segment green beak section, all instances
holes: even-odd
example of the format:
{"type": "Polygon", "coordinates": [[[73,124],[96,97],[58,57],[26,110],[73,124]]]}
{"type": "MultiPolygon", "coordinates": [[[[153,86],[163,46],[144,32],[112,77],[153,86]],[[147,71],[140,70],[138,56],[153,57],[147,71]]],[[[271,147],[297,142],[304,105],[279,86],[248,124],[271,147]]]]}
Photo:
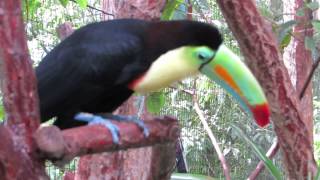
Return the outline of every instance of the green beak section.
{"type": "Polygon", "coordinates": [[[204,74],[227,90],[233,97],[237,99],[242,107],[249,113],[253,116],[259,126],[264,127],[269,123],[269,115],[270,117],[269,107],[266,98],[262,89],[258,82],[246,65],[240,60],[240,58],[224,45],[221,45],[218,50],[213,60],[203,66],[200,71],[204,74]]]}

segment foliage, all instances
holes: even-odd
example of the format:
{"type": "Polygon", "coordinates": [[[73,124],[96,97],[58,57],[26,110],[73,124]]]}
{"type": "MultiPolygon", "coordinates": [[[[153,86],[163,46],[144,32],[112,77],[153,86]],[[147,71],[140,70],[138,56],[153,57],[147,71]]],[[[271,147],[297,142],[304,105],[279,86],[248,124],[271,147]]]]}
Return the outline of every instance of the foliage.
{"type": "Polygon", "coordinates": [[[50,179],[57,180],[63,179],[64,174],[69,171],[74,172],[78,163],[79,158],[75,158],[75,159],[71,161],[72,162],[67,165],[66,165],[62,168],[55,168],[51,162],[46,162],[46,169],[50,178],[50,179]]]}
{"type": "Polygon", "coordinates": [[[170,0],[167,2],[161,17],[161,20],[170,20],[172,19],[174,14],[176,10],[184,1],[182,0],[170,0]]]}
{"type": "Polygon", "coordinates": [[[258,157],[263,161],[265,165],[269,170],[274,177],[275,179],[279,180],[283,179],[282,178],[280,171],[266,155],[265,155],[266,153],[259,147],[246,136],[241,129],[234,125],[232,127],[236,130],[240,137],[242,137],[252,148],[258,157]]]}
{"type": "Polygon", "coordinates": [[[163,92],[157,92],[150,94],[147,98],[146,105],[148,112],[156,114],[160,112],[161,108],[164,106],[165,102],[165,96],[163,92]]]}
{"type": "Polygon", "coordinates": [[[211,177],[195,174],[174,173],[171,175],[171,179],[169,180],[218,180],[216,179],[211,177]]]}
{"type": "Polygon", "coordinates": [[[0,108],[0,123],[4,121],[5,114],[3,105],[1,103],[0,108]]]}
{"type": "MultiPolygon", "coordinates": [[[[239,127],[244,130],[244,133],[254,141],[254,146],[258,146],[265,150],[270,147],[275,137],[271,126],[264,129],[260,129],[253,123],[251,118],[242,111],[234,100],[219,87],[203,76],[200,76],[196,85],[198,88],[194,90],[194,79],[190,78],[160,92],[150,94],[146,101],[148,110],[158,115],[171,115],[175,116],[179,119],[182,126],[181,137],[183,141],[184,151],[190,173],[202,174],[218,178],[223,178],[223,172],[220,168],[220,163],[211,143],[204,131],[197,115],[193,110],[192,93],[196,93],[202,110],[206,115],[209,125],[218,139],[221,147],[230,167],[232,175],[232,179],[245,179],[249,173],[253,170],[260,159],[254,155],[254,148],[248,146],[247,142],[237,136],[237,132],[230,126],[231,122],[235,123],[239,127]]],[[[95,7],[100,7],[100,1],[90,0],[24,0],[23,11],[26,27],[30,53],[36,65],[60,40],[56,37],[56,28],[62,23],[69,21],[77,28],[85,24],[100,20],[101,13],[84,7],[91,5],[95,7]]],[[[221,31],[224,38],[225,44],[235,52],[239,53],[240,51],[237,43],[233,37],[215,1],[213,0],[190,0],[193,7],[193,18],[197,20],[209,22],[215,24],[221,31]]],[[[257,5],[262,13],[271,23],[278,40],[281,49],[287,47],[293,36],[292,31],[293,27],[299,23],[298,21],[282,21],[277,19],[276,15],[271,11],[267,0],[257,0],[257,5]]],[[[188,1],[177,0],[170,0],[165,9],[162,18],[165,20],[186,18],[186,3],[188,1]]],[[[315,20],[311,22],[316,34],[312,37],[307,37],[305,45],[313,52],[315,47],[319,43],[320,21],[315,20]]],[[[314,100],[315,108],[314,114],[315,120],[315,132],[320,131],[320,107],[317,107],[320,101],[316,96],[314,100]]],[[[49,169],[51,179],[60,179],[65,170],[49,169]]],[[[320,88],[319,81],[314,80],[314,92],[320,98],[320,88]]],[[[310,4],[306,3],[301,13],[307,8],[313,10],[318,8],[315,3],[310,4]]],[[[259,177],[259,179],[272,179],[269,173],[265,171],[259,177]]],[[[320,145],[315,141],[315,154],[320,154],[320,145]]],[[[274,160],[276,166],[281,168],[281,164],[278,156],[274,160]]],[[[320,76],[318,72],[315,79],[319,79],[320,76]]],[[[75,162],[70,169],[74,170],[75,162]]],[[[2,115],[0,107],[0,117],[2,115]]]]}

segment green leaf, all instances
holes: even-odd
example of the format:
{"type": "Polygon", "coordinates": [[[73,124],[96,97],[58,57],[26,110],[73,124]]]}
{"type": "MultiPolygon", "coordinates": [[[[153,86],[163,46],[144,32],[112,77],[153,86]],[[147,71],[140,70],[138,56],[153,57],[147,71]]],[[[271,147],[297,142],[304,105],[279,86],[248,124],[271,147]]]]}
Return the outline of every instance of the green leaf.
{"type": "Polygon", "coordinates": [[[313,100],[313,103],[316,108],[320,108],[320,101],[313,100]]]}
{"type": "Polygon", "coordinates": [[[314,1],[313,2],[307,3],[306,6],[307,7],[313,11],[317,10],[319,7],[319,3],[314,1]]]}
{"type": "Polygon", "coordinates": [[[161,20],[171,20],[174,14],[174,13],[179,6],[181,6],[179,5],[185,1],[183,0],[169,0],[166,4],[166,5],[163,12],[161,16],[161,20]]]}
{"type": "Polygon", "coordinates": [[[297,23],[297,21],[293,20],[289,20],[291,21],[288,21],[280,25],[279,24],[278,37],[278,43],[280,44],[280,48],[282,49],[287,46],[290,42],[291,38],[291,34],[293,26],[295,26],[297,23]]]}
{"type": "Polygon", "coordinates": [[[162,107],[164,106],[165,102],[165,97],[164,93],[160,92],[155,92],[151,94],[147,97],[147,99],[146,104],[147,108],[150,113],[159,113],[162,107]]]}
{"type": "Polygon", "coordinates": [[[60,4],[65,7],[66,7],[69,1],[70,0],[59,0],[60,4]]]}
{"type": "Polygon", "coordinates": [[[282,50],[289,45],[290,41],[291,41],[291,37],[292,37],[290,33],[287,33],[283,39],[282,39],[280,43],[280,47],[282,50]]]}
{"type": "Polygon", "coordinates": [[[258,157],[263,161],[265,165],[276,180],[281,180],[283,179],[281,174],[279,168],[276,167],[271,160],[267,157],[263,151],[248,138],[240,128],[232,124],[233,125],[231,125],[234,130],[236,130],[237,134],[247,142],[252,148],[258,157]]]}
{"type": "Polygon", "coordinates": [[[37,0],[31,0],[31,2],[30,0],[28,4],[30,13],[34,13],[36,9],[40,7],[41,5],[41,3],[37,0]]]}
{"type": "Polygon", "coordinates": [[[315,39],[314,41],[313,37],[307,36],[305,38],[304,44],[306,49],[311,51],[311,52],[315,50],[316,46],[315,39]]]}
{"type": "Polygon", "coordinates": [[[303,7],[301,8],[300,8],[296,11],[296,15],[299,16],[304,16],[304,12],[305,8],[303,7]]]}
{"type": "Polygon", "coordinates": [[[86,0],[76,0],[77,4],[82,8],[85,9],[87,7],[88,3],[88,1],[86,0]]]}
{"type": "Polygon", "coordinates": [[[314,28],[317,32],[320,32],[320,21],[318,20],[312,20],[312,24],[314,28]]]}
{"type": "Polygon", "coordinates": [[[170,180],[217,180],[217,179],[207,176],[197,174],[181,173],[173,173],[171,176],[170,180]]]}
{"type": "Polygon", "coordinates": [[[320,167],[317,168],[317,173],[315,177],[315,180],[320,180],[320,167]]]}
{"type": "Polygon", "coordinates": [[[4,119],[5,115],[4,106],[2,105],[0,105],[0,121],[1,123],[4,119]]]}

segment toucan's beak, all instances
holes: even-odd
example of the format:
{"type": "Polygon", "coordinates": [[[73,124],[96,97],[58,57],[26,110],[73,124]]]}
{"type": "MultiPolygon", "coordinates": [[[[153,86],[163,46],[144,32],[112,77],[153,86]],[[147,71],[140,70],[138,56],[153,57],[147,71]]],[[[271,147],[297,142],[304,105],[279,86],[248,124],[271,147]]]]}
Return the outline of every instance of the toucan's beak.
{"type": "Polygon", "coordinates": [[[253,116],[258,125],[262,127],[266,126],[269,122],[269,118],[270,114],[268,103],[264,94],[261,87],[256,79],[248,68],[240,59],[240,58],[224,45],[221,45],[215,55],[212,61],[200,67],[200,71],[211,79],[218,83],[236,98],[240,103],[243,108],[253,116]]]}

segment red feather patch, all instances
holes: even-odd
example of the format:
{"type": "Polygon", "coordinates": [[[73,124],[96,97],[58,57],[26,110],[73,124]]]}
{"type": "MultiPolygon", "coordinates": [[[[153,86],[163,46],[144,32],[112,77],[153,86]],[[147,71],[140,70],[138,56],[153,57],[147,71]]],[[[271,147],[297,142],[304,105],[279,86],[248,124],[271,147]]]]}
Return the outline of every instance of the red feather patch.
{"type": "Polygon", "coordinates": [[[139,76],[135,79],[129,83],[127,87],[132,90],[135,90],[135,88],[143,79],[145,75],[145,73],[143,73],[143,74],[139,76]]]}

